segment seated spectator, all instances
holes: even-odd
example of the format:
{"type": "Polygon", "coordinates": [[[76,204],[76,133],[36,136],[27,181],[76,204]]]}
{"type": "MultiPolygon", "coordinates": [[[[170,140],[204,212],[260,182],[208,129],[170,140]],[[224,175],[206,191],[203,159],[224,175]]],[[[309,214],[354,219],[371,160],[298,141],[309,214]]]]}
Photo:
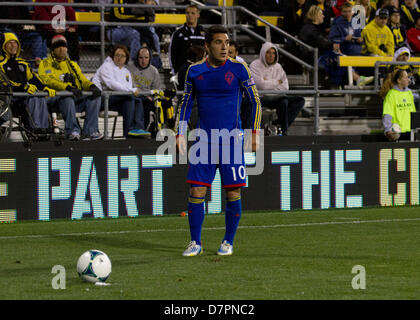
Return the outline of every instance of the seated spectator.
{"type": "Polygon", "coordinates": [[[376,4],[376,9],[387,8],[385,7],[394,6],[392,7],[398,8],[400,7],[399,2],[399,0],[378,0],[376,4]]]}
{"type": "Polygon", "coordinates": [[[68,49],[68,43],[64,36],[60,35],[55,35],[51,42],[51,52],[49,56],[41,62],[38,72],[42,80],[51,88],[57,91],[68,91],[73,93],[73,96],[59,96],[48,99],[48,105],[52,108],[57,108],[62,115],[65,121],[65,131],[66,137],[70,140],[79,140],[81,136],[80,128],[76,116],[76,112],[85,112],[85,119],[82,133],[85,140],[98,140],[104,138],[98,128],[98,119],[101,102],[101,91],[90,81],[85,76],[76,62],[70,60],[67,55],[68,49]],[[82,90],[93,92],[91,96],[83,96],[82,90]]]}
{"type": "MultiPolygon", "coordinates": [[[[24,92],[32,94],[38,91],[47,91],[49,97],[55,96],[55,91],[44,84],[35,72],[34,73],[27,62],[23,59],[19,58],[21,51],[21,46],[19,41],[15,34],[6,32],[3,36],[4,40],[1,47],[2,51],[0,58],[0,71],[4,73],[9,79],[13,92],[24,92]]],[[[11,109],[21,117],[24,125],[27,129],[32,131],[46,134],[49,128],[48,111],[45,97],[12,97],[12,102],[11,109]]]]}
{"type": "Polygon", "coordinates": [[[406,46],[406,31],[405,26],[400,23],[400,10],[397,8],[393,6],[389,6],[384,8],[389,11],[390,16],[387,24],[393,34],[394,38],[394,41],[395,49],[397,49],[401,47],[406,46]]]}
{"type": "Polygon", "coordinates": [[[116,110],[122,113],[123,119],[123,131],[125,137],[150,137],[150,133],[144,130],[144,112],[141,99],[134,99],[140,95],[140,90],[134,87],[130,71],[124,66],[128,63],[130,54],[126,46],[120,45],[115,45],[109,57],[108,56],[95,74],[92,81],[100,90],[123,91],[132,93],[132,95],[113,95],[109,97],[109,106],[110,110],[116,110]]]}
{"type": "MultiPolygon", "coordinates": [[[[285,91],[289,89],[288,79],[282,67],[278,62],[279,56],[277,49],[271,42],[265,42],[260,51],[259,58],[253,61],[250,65],[250,70],[255,81],[258,90],[272,90],[285,91]]],[[[281,135],[287,135],[289,126],[293,123],[298,114],[304,106],[305,102],[304,97],[294,96],[290,96],[275,94],[261,94],[260,100],[263,107],[269,106],[276,109],[277,119],[273,124],[280,128],[281,128],[281,135]]]]}
{"type": "Polygon", "coordinates": [[[372,5],[370,0],[356,0],[355,3],[355,5],[360,5],[364,7],[365,11],[365,19],[364,24],[361,25],[362,29],[372,21],[375,19],[375,9],[372,5]]]}
{"type": "Polygon", "coordinates": [[[200,16],[200,12],[199,8],[195,5],[189,5],[186,9],[186,22],[183,26],[179,28],[172,34],[169,49],[169,60],[173,76],[176,75],[183,64],[184,65],[187,61],[186,53],[189,47],[196,45],[204,46],[204,37],[205,33],[204,29],[198,22],[200,16]]]}
{"type": "Polygon", "coordinates": [[[228,55],[232,58],[240,62],[244,62],[245,63],[244,59],[239,56],[238,57],[240,47],[239,46],[238,42],[234,41],[235,40],[230,40],[228,52],[228,55]]]}
{"type": "MultiPolygon", "coordinates": [[[[58,12],[53,11],[53,6],[35,6],[33,16],[32,15],[33,20],[43,20],[47,22],[44,24],[37,24],[37,29],[41,34],[44,40],[49,44],[54,35],[59,34],[64,35],[67,40],[69,44],[69,56],[71,60],[75,61],[79,61],[79,42],[77,30],[77,26],[75,25],[68,24],[69,21],[76,21],[75,12],[73,8],[69,6],[65,6],[65,19],[66,23],[65,28],[62,28],[53,24],[52,21],[60,21],[54,19],[58,12]]],[[[36,2],[55,2],[68,3],[67,0],[39,0],[36,2]]]]}
{"type": "MultiPolygon", "coordinates": [[[[33,25],[11,24],[2,25],[1,32],[10,32],[15,33],[18,38],[22,40],[22,47],[25,49],[30,46],[31,50],[31,57],[32,61],[31,66],[33,67],[37,67],[40,61],[47,56],[47,46],[40,33],[36,31],[35,26],[33,25]]],[[[32,18],[28,8],[28,6],[0,6],[0,19],[21,20],[32,20],[32,18]]],[[[24,2],[24,0],[19,0],[19,2],[24,2]]]]}
{"type": "Polygon", "coordinates": [[[415,27],[415,23],[416,19],[420,14],[420,9],[419,9],[417,4],[417,0],[403,0],[403,2],[401,5],[400,11],[401,19],[401,25],[402,23],[405,27],[407,31],[408,30],[415,27]]]}
{"type": "MultiPolygon", "coordinates": [[[[128,63],[127,67],[130,71],[132,76],[133,82],[134,87],[141,91],[156,90],[161,90],[161,84],[159,72],[151,63],[152,51],[147,47],[142,47],[138,53],[137,59],[128,63]]],[[[146,96],[142,97],[139,97],[142,101],[144,112],[146,116],[144,122],[144,127],[147,128],[149,124],[149,116],[150,111],[154,111],[154,105],[152,96],[146,96]]]]}
{"type": "MultiPolygon", "coordinates": [[[[413,65],[390,65],[388,74],[392,72],[397,69],[401,69],[406,71],[410,79],[409,86],[410,89],[420,89],[420,70],[419,66],[413,65]]],[[[411,57],[410,51],[408,47],[402,47],[395,51],[393,61],[408,62],[411,57]]],[[[415,102],[417,107],[420,102],[415,93],[415,102]]]]}
{"type": "Polygon", "coordinates": [[[329,40],[338,45],[341,52],[345,55],[350,55],[354,56],[361,55],[362,43],[363,41],[361,37],[361,29],[353,29],[352,16],[353,16],[352,9],[353,6],[348,2],[345,2],[341,7],[341,16],[336,18],[333,23],[329,35],[329,40]]]}
{"type": "Polygon", "coordinates": [[[413,93],[408,87],[409,79],[407,72],[401,69],[397,69],[391,74],[385,80],[380,92],[381,97],[384,99],[383,106],[383,116],[382,121],[385,136],[391,141],[395,141],[399,139],[408,140],[410,139],[411,124],[411,112],[416,112],[413,93]],[[401,133],[395,132],[392,128],[394,124],[400,125],[401,133]]]}
{"type": "Polygon", "coordinates": [[[374,20],[369,23],[362,31],[361,36],[362,34],[363,41],[362,54],[366,55],[377,56],[393,56],[395,49],[394,42],[394,38],[393,34],[386,24],[389,17],[389,12],[385,9],[378,9],[376,12],[376,16],[374,20]]]}
{"type": "MultiPolygon", "coordinates": [[[[326,72],[331,76],[332,80],[335,85],[342,85],[345,76],[346,68],[340,67],[338,65],[338,55],[342,54],[340,47],[341,47],[340,39],[339,41],[337,33],[334,30],[333,36],[336,37],[334,42],[330,41],[322,31],[319,26],[321,25],[324,18],[322,10],[318,6],[312,5],[307,14],[307,18],[308,22],[304,25],[299,34],[299,38],[310,46],[315,47],[319,49],[320,65],[324,67],[326,72]]],[[[358,76],[360,75],[353,70],[353,78],[356,82],[358,86],[363,86],[373,81],[373,77],[358,76]]],[[[313,59],[313,53],[302,49],[303,59],[309,63],[312,63],[313,59]]],[[[345,23],[340,17],[339,19],[345,23]]]]}
{"type": "Polygon", "coordinates": [[[328,34],[330,31],[332,22],[335,16],[334,11],[332,8],[331,4],[331,0],[314,0],[314,4],[321,8],[323,12],[324,16],[324,21],[321,25],[320,27],[322,28],[324,32],[328,34]]]}
{"type": "Polygon", "coordinates": [[[420,56],[420,38],[419,40],[420,34],[420,14],[416,19],[415,27],[408,30],[407,33],[407,41],[414,55],[418,56],[419,54],[420,56]]]}

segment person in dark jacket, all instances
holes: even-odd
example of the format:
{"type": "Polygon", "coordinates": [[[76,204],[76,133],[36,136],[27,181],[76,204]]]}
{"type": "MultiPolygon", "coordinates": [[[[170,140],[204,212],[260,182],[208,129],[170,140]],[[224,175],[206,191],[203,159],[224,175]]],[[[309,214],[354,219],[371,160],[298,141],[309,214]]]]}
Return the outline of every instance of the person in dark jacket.
{"type": "Polygon", "coordinates": [[[341,16],[336,18],[333,23],[329,35],[329,40],[339,45],[340,50],[343,54],[348,55],[354,56],[361,55],[362,43],[363,41],[361,37],[361,29],[354,29],[352,22],[352,6],[349,2],[345,2],[340,8],[341,12],[341,16]]]}
{"type": "Polygon", "coordinates": [[[289,6],[285,9],[284,26],[285,31],[294,36],[298,35],[300,30],[303,26],[305,22],[305,17],[307,13],[311,3],[309,0],[291,0],[289,6]]]}
{"type": "Polygon", "coordinates": [[[415,23],[416,19],[420,14],[420,9],[417,4],[417,0],[404,0],[400,7],[401,23],[405,26],[406,30],[408,30],[415,27],[415,23]]]}
{"type": "Polygon", "coordinates": [[[169,59],[172,71],[174,75],[178,72],[182,65],[187,62],[187,58],[186,54],[191,46],[195,45],[199,45],[204,46],[205,32],[203,27],[197,23],[200,16],[200,11],[196,5],[189,5],[186,9],[186,23],[181,27],[176,30],[172,35],[170,44],[169,49],[169,59]]]}

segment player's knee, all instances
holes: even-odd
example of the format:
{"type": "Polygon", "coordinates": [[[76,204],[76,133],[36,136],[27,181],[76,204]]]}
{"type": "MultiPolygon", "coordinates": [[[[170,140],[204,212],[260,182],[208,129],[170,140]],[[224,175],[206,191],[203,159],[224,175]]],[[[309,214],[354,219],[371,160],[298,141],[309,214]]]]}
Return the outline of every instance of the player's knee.
{"type": "Polygon", "coordinates": [[[226,196],[228,200],[237,199],[241,194],[241,188],[234,188],[232,189],[226,189],[226,196]]]}
{"type": "Polygon", "coordinates": [[[194,197],[205,197],[207,189],[207,187],[191,187],[190,191],[190,195],[194,197]]]}

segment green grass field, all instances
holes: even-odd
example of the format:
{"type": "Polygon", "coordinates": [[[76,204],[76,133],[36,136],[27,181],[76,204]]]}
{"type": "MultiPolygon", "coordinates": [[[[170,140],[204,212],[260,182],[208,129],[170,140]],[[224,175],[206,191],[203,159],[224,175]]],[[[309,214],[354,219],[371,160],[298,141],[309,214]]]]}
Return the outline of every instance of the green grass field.
{"type": "Polygon", "coordinates": [[[203,226],[203,240],[204,252],[202,256],[185,258],[180,255],[189,241],[188,217],[171,216],[110,219],[86,219],[79,221],[21,222],[10,224],[0,224],[0,299],[151,299],[161,300],[184,299],[379,299],[419,299],[420,267],[420,207],[381,208],[280,212],[244,212],[236,238],[234,256],[220,257],[215,254],[224,233],[224,215],[207,215],[203,226]],[[97,286],[81,281],[76,272],[76,263],[79,256],[88,249],[98,249],[107,253],[113,263],[113,270],[109,280],[110,286],[97,286]],[[63,265],[66,270],[66,290],[53,290],[51,282],[55,275],[51,271],[54,265],[63,265]],[[366,271],[366,289],[356,290],[352,288],[352,268],[356,265],[362,265],[366,271]]]}

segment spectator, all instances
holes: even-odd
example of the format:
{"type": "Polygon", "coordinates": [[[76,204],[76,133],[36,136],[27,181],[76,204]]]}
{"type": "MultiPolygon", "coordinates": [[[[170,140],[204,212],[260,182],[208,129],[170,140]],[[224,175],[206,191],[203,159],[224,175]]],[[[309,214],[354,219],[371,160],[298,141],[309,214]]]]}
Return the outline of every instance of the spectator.
{"type": "Polygon", "coordinates": [[[128,62],[130,56],[127,47],[120,45],[113,46],[110,56],[106,58],[104,62],[96,72],[93,78],[92,82],[101,90],[123,91],[132,93],[132,95],[120,95],[122,96],[113,95],[109,97],[109,102],[110,110],[117,110],[121,112],[123,117],[123,131],[125,137],[150,137],[150,133],[144,130],[144,112],[141,99],[134,99],[140,95],[140,90],[133,86],[132,78],[130,72],[125,66],[128,62]]]}
{"type": "Polygon", "coordinates": [[[329,40],[336,44],[339,44],[339,48],[341,52],[346,55],[351,55],[356,56],[361,54],[362,44],[363,41],[361,37],[361,29],[353,29],[352,16],[353,16],[352,9],[353,6],[348,2],[345,2],[341,7],[341,16],[336,18],[333,23],[329,35],[329,40]]]}
{"type": "MultiPolygon", "coordinates": [[[[307,22],[300,31],[299,38],[310,46],[315,47],[319,49],[320,63],[325,69],[325,70],[331,77],[335,85],[342,85],[343,79],[346,69],[338,67],[337,58],[338,60],[338,55],[342,54],[340,47],[342,38],[337,36],[333,42],[329,40],[319,27],[322,23],[324,18],[322,10],[318,6],[312,5],[307,14],[307,22]]],[[[356,82],[358,86],[363,86],[373,81],[374,77],[367,77],[361,76],[353,70],[353,78],[356,82]]],[[[313,53],[302,49],[303,59],[312,64],[313,58],[313,53]]],[[[337,34],[335,32],[335,26],[333,36],[336,37],[337,34]]],[[[336,18],[338,19],[343,20],[340,18],[336,18]]]]}
{"type": "MultiPolygon", "coordinates": [[[[46,43],[39,32],[37,32],[34,25],[12,24],[2,25],[2,32],[11,32],[15,33],[18,38],[22,39],[22,44],[23,48],[30,46],[32,51],[32,67],[37,67],[40,61],[47,56],[47,50],[46,43]]],[[[0,19],[21,20],[32,20],[31,15],[27,6],[0,6],[0,19]]],[[[19,0],[19,2],[27,2],[23,0],[19,0]]]]}
{"type": "Polygon", "coordinates": [[[400,13],[399,9],[393,6],[384,7],[389,11],[390,17],[388,21],[388,26],[393,34],[394,38],[394,41],[395,49],[397,49],[401,47],[406,46],[406,41],[407,39],[405,26],[400,23],[400,13]]]}
{"type": "Polygon", "coordinates": [[[285,9],[284,26],[285,31],[294,36],[298,35],[305,22],[305,17],[308,10],[310,6],[310,0],[291,0],[289,6],[285,9]]]}
{"type": "MultiPolygon", "coordinates": [[[[75,12],[73,8],[69,6],[65,6],[65,20],[66,22],[65,29],[58,25],[56,26],[51,22],[55,21],[54,19],[58,12],[53,11],[53,6],[35,6],[33,16],[33,20],[43,20],[47,23],[37,25],[37,29],[41,34],[44,40],[49,44],[54,35],[59,34],[64,35],[67,40],[69,44],[69,56],[72,61],[79,61],[79,43],[77,29],[77,25],[70,25],[66,23],[69,21],[76,21],[75,12]]],[[[55,2],[68,3],[67,0],[39,0],[36,2],[55,2]]],[[[59,21],[57,19],[57,24],[59,21]]]]}
{"type": "Polygon", "coordinates": [[[400,12],[401,16],[401,23],[405,25],[406,30],[408,30],[415,27],[415,22],[417,17],[420,13],[420,9],[419,9],[417,4],[417,0],[404,0],[404,4],[401,4],[400,12]]]}
{"type": "MultiPolygon", "coordinates": [[[[128,63],[127,67],[130,71],[133,79],[133,85],[141,91],[156,90],[161,90],[161,84],[159,72],[151,63],[152,51],[147,47],[143,47],[138,51],[137,59],[128,63]]],[[[145,96],[141,98],[136,98],[142,100],[142,104],[144,109],[144,113],[146,116],[144,122],[144,127],[147,128],[149,123],[149,112],[154,110],[153,98],[150,96],[145,96]]]]}
{"type": "Polygon", "coordinates": [[[57,108],[62,115],[65,121],[65,131],[66,137],[70,140],[79,140],[81,137],[80,128],[76,116],[76,112],[85,112],[85,120],[82,133],[85,140],[98,140],[104,138],[98,128],[98,117],[101,104],[101,91],[90,81],[83,74],[79,66],[76,62],[70,60],[67,55],[68,51],[68,44],[66,38],[61,35],[55,35],[51,41],[51,52],[49,56],[41,62],[38,72],[41,78],[49,87],[59,91],[68,91],[73,93],[73,97],[69,96],[61,96],[48,99],[48,105],[53,108],[57,108]],[[91,91],[93,95],[83,97],[82,90],[91,91]]]}
{"type": "Polygon", "coordinates": [[[238,57],[240,47],[239,46],[238,42],[234,41],[235,40],[230,40],[228,53],[230,57],[240,62],[241,62],[245,63],[244,59],[239,56],[238,57]]]}
{"type": "Polygon", "coordinates": [[[415,26],[414,28],[410,28],[407,32],[407,40],[410,47],[414,55],[418,56],[420,53],[420,38],[419,40],[420,34],[420,15],[418,16],[417,16],[415,22],[416,20],[415,26]]]}
{"type": "Polygon", "coordinates": [[[189,5],[186,9],[186,23],[181,27],[176,30],[172,35],[170,44],[169,49],[169,59],[172,71],[174,75],[178,72],[181,66],[187,61],[185,53],[188,51],[188,48],[194,45],[199,45],[204,46],[204,38],[205,32],[203,27],[197,23],[200,16],[200,11],[196,5],[189,5]]]}
{"type": "Polygon", "coordinates": [[[416,112],[413,93],[408,87],[409,79],[407,72],[401,69],[397,69],[386,78],[379,94],[384,98],[383,107],[383,116],[382,121],[385,136],[391,141],[395,141],[399,139],[408,140],[410,139],[411,124],[411,112],[416,112]],[[401,135],[392,128],[395,123],[401,128],[401,135]]]}
{"type": "Polygon", "coordinates": [[[194,45],[187,49],[187,60],[180,68],[177,75],[178,87],[180,88],[184,88],[185,79],[186,73],[190,65],[199,61],[200,61],[206,57],[206,50],[204,46],[198,45],[194,45]]]}
{"type": "MultiPolygon", "coordinates": [[[[418,90],[420,87],[420,81],[419,66],[413,65],[391,65],[388,73],[392,73],[395,69],[401,69],[407,71],[408,76],[410,81],[409,84],[409,88],[418,90]]],[[[394,61],[408,62],[410,60],[411,56],[409,48],[405,47],[401,47],[395,52],[393,60],[394,61]]],[[[420,104],[420,99],[418,98],[418,94],[414,94],[414,99],[417,110],[419,102],[420,104]]]]}
{"type": "MultiPolygon", "coordinates": [[[[14,33],[7,32],[3,34],[2,51],[0,63],[0,71],[4,73],[8,78],[14,92],[25,92],[32,94],[38,91],[46,91],[50,97],[55,96],[55,90],[48,88],[32,70],[27,62],[19,57],[21,50],[20,42],[14,33]]],[[[46,133],[49,127],[48,116],[48,110],[45,98],[41,97],[12,97],[12,110],[15,110],[22,118],[25,127],[36,132],[46,133]],[[29,118],[28,111],[30,115],[29,118]]]]}
{"type": "Polygon", "coordinates": [[[375,8],[373,8],[370,0],[356,0],[355,5],[360,5],[364,7],[365,11],[365,23],[361,25],[362,29],[372,21],[375,19],[375,8]]]}
{"type": "Polygon", "coordinates": [[[362,49],[362,54],[366,55],[377,56],[393,56],[395,51],[394,46],[394,38],[393,34],[386,24],[389,17],[389,12],[385,9],[378,9],[376,12],[376,16],[374,20],[369,23],[362,31],[362,37],[364,42],[362,49]]]}
{"type": "MultiPolygon", "coordinates": [[[[142,42],[140,31],[133,27],[125,26],[119,26],[108,31],[107,35],[113,44],[120,44],[124,45],[130,49],[130,57],[136,60],[136,56],[141,46],[141,40],[142,42]]],[[[123,6],[119,7],[113,7],[111,10],[111,21],[122,22],[153,22],[155,19],[155,14],[153,9],[140,7],[132,8],[126,8],[123,6]]],[[[118,4],[122,5],[127,4],[145,4],[145,0],[113,0],[113,4],[118,4]]]]}
{"type": "Polygon", "coordinates": [[[331,5],[331,0],[314,0],[314,4],[321,8],[323,12],[324,16],[324,21],[321,25],[320,27],[322,28],[324,32],[328,34],[330,31],[332,22],[335,16],[334,11],[331,5]]]}
{"type": "MultiPolygon", "coordinates": [[[[265,42],[260,51],[259,58],[253,61],[250,65],[250,70],[255,81],[258,90],[269,90],[284,91],[289,90],[289,86],[287,77],[282,67],[278,62],[279,56],[277,49],[271,42],[265,42]]],[[[303,97],[295,96],[287,96],[284,94],[271,94],[269,95],[261,95],[260,99],[262,106],[270,106],[275,108],[277,113],[277,120],[272,123],[276,126],[280,127],[283,135],[287,135],[289,126],[291,125],[306,102],[303,97]]]]}

